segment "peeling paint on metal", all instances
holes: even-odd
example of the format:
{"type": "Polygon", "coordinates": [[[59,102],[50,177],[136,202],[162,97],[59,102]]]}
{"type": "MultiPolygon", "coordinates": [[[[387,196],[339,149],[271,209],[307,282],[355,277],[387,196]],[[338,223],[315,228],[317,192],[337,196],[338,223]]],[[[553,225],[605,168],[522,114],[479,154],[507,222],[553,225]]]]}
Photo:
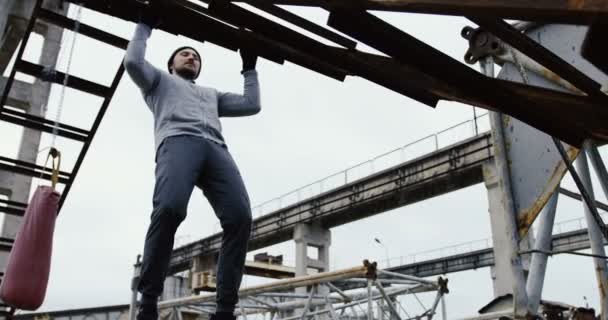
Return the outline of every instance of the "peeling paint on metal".
{"type": "MultiPolygon", "coordinates": [[[[534,221],[546,204],[551,196],[555,191],[563,177],[567,173],[567,168],[564,162],[560,161],[558,166],[554,168],[541,195],[539,197],[531,206],[522,210],[517,213],[518,221],[518,228],[521,237],[525,236],[534,221]]],[[[580,152],[580,149],[570,146],[566,151],[571,162],[577,157],[580,152]]]]}
{"type": "Polygon", "coordinates": [[[538,71],[540,72],[540,75],[553,82],[558,84],[563,87],[575,93],[582,95],[584,95],[585,94],[567,81],[563,79],[553,72],[544,67],[540,67],[538,71]]]}
{"type": "Polygon", "coordinates": [[[600,290],[601,300],[603,300],[606,296],[606,289],[603,284],[605,282],[600,280],[603,279],[604,272],[603,268],[599,267],[595,267],[596,275],[600,281],[598,281],[597,280],[599,292],[600,290]]]}

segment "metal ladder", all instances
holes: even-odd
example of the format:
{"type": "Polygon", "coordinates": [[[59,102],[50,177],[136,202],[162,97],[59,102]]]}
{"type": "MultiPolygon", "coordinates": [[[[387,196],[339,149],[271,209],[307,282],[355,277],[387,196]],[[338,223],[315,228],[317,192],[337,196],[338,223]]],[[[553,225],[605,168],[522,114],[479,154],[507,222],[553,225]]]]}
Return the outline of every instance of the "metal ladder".
{"type": "MultiPolygon", "coordinates": [[[[7,103],[17,72],[32,76],[46,82],[62,84],[67,74],[53,70],[49,73],[45,66],[26,61],[23,57],[28,41],[38,22],[42,21],[71,31],[78,23],[78,34],[86,36],[118,48],[125,50],[129,41],[86,24],[78,22],[63,15],[44,8],[42,0],[37,0],[20,44],[15,61],[0,99],[0,121],[6,122],[47,133],[53,133],[55,122],[44,117],[18,111],[7,107],[7,103]]],[[[60,200],[59,209],[63,206],[97,130],[102,120],[124,72],[124,68],[121,62],[109,87],[68,74],[67,87],[91,94],[102,98],[103,100],[91,127],[84,129],[58,122],[56,132],[58,136],[82,143],[76,162],[71,171],[61,171],[59,175],[59,184],[63,184],[63,190],[60,200]]],[[[26,176],[51,180],[51,170],[38,164],[0,156],[0,170],[6,171],[26,176]]],[[[0,198],[0,213],[7,215],[23,216],[28,203],[23,203],[0,198]]],[[[0,252],[10,253],[14,239],[6,238],[0,238],[0,252]]],[[[7,306],[0,303],[0,315],[10,316],[7,306]]],[[[0,278],[2,277],[5,266],[0,266],[0,278]]]]}

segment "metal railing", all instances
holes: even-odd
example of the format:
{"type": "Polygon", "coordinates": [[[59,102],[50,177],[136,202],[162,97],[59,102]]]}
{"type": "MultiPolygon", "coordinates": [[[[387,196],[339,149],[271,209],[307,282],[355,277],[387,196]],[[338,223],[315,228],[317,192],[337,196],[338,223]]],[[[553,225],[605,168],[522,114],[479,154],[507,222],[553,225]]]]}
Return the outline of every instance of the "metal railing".
{"type": "Polygon", "coordinates": [[[490,130],[489,117],[488,112],[457,124],[387,152],[311,183],[257,205],[252,208],[254,218],[280,209],[318,195],[326,191],[337,188],[380,171],[433,152],[450,145],[486,132],[490,130]]]}
{"type": "MultiPolygon", "coordinates": [[[[411,254],[406,256],[390,257],[387,259],[378,259],[377,261],[380,268],[387,268],[393,266],[401,266],[418,262],[427,261],[442,258],[459,254],[469,253],[480,250],[493,248],[491,237],[484,239],[470,241],[454,245],[411,254]]],[[[577,218],[562,221],[554,223],[553,232],[554,235],[575,231],[582,230],[587,228],[587,222],[585,216],[577,218]]],[[[602,211],[601,215],[603,219],[608,219],[608,213],[602,211]]]]}

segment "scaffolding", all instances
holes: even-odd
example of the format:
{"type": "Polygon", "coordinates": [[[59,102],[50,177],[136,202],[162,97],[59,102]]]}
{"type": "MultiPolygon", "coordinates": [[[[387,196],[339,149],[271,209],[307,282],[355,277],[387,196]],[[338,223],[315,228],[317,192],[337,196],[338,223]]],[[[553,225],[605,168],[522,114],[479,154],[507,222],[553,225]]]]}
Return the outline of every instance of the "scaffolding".
{"type": "MultiPolygon", "coordinates": [[[[478,319],[493,319],[505,316],[517,318],[537,316],[547,256],[557,252],[549,252],[555,204],[561,179],[568,171],[573,176],[585,205],[589,244],[592,248],[602,304],[602,320],[607,318],[606,276],[603,243],[608,237],[608,229],[599,214],[590,182],[586,154],[599,175],[602,189],[608,194],[608,173],[596,147],[608,142],[608,117],[606,91],[605,61],[595,58],[590,63],[572,65],[569,61],[598,56],[596,52],[573,56],[556,54],[551,48],[534,40],[528,33],[552,23],[589,25],[589,33],[598,29],[598,21],[608,18],[608,1],[580,1],[575,5],[565,1],[539,1],[535,2],[492,0],[462,3],[450,0],[205,0],[199,1],[171,0],[166,8],[162,30],[201,41],[208,41],[230,50],[250,49],[261,57],[278,64],[288,61],[341,82],[348,76],[358,76],[432,107],[442,100],[461,102],[490,110],[492,134],[478,134],[456,146],[435,149],[433,153],[417,159],[423,170],[408,162],[374,174],[367,179],[349,180],[345,170],[343,186],[334,190],[321,190],[314,199],[298,199],[296,203],[255,220],[251,250],[295,238],[302,226],[315,225],[322,241],[312,243],[328,256],[329,228],[426,198],[404,198],[427,185],[432,191],[423,195],[430,197],[476,183],[485,182],[493,216],[493,262],[505,279],[495,281],[495,293],[510,291],[514,296],[512,309],[474,317],[478,319]],[[464,58],[467,63],[481,62],[482,73],[477,72],[374,15],[371,10],[463,16],[480,27],[466,27],[461,34],[471,45],[464,58]],[[343,34],[315,24],[290,12],[279,5],[313,6],[329,12],[328,25],[343,34]],[[543,226],[536,247],[521,250],[532,224],[540,214],[543,226]],[[250,6],[323,38],[334,45],[326,44],[256,13],[250,6]],[[528,161],[524,148],[552,151],[542,161],[528,161]],[[526,283],[522,260],[531,253],[534,264],[526,283]],[[519,183],[537,172],[550,172],[539,181],[519,183]],[[373,54],[357,49],[357,40],[384,54],[373,54]],[[502,64],[502,75],[494,76],[494,63],[502,64]],[[510,25],[505,19],[533,21],[510,25]],[[579,159],[576,169],[572,163],[577,155],[579,159]],[[544,167],[538,168],[531,162],[542,163],[544,167]]],[[[433,318],[447,291],[447,280],[431,281],[386,270],[376,270],[375,264],[338,271],[329,271],[326,260],[313,263],[320,273],[308,276],[302,274],[309,262],[301,257],[296,266],[295,278],[242,290],[238,313],[243,317],[271,313],[271,319],[287,320],[317,318],[372,320],[374,307],[378,313],[376,318],[401,319],[433,318]],[[433,306],[414,316],[402,312],[396,297],[436,291],[433,306]]],[[[64,186],[61,202],[63,204],[124,71],[120,65],[110,86],[105,86],[22,59],[29,37],[40,22],[75,31],[121,49],[126,47],[127,41],[44,7],[41,0],[32,5],[32,14],[22,32],[14,66],[6,80],[0,103],[0,120],[42,132],[52,133],[83,144],[75,165],[69,172],[61,171],[59,180],[64,186]],[[33,76],[45,83],[57,83],[104,98],[92,127],[85,129],[48,120],[41,114],[25,113],[5,105],[23,92],[14,75],[19,72],[33,76]]],[[[188,270],[198,272],[202,264],[210,265],[220,245],[220,233],[175,250],[171,263],[173,273],[188,270]]],[[[148,2],[136,0],[70,0],[89,9],[135,23],[148,2]]],[[[202,314],[213,311],[213,294],[162,301],[161,307],[172,311],[178,319],[185,310],[202,314]]],[[[32,161],[1,157],[0,170],[28,177],[50,178],[48,169],[32,161]]],[[[0,199],[0,211],[15,216],[22,215],[27,202],[0,199]]],[[[10,250],[11,238],[1,238],[2,248],[10,250]]],[[[305,256],[307,238],[297,245],[305,256]]],[[[135,292],[130,313],[132,319],[136,298],[135,292]]]]}
{"type": "MultiPolygon", "coordinates": [[[[394,319],[398,320],[421,319],[431,319],[438,313],[438,305],[442,306],[442,319],[446,319],[444,295],[448,293],[448,280],[440,277],[435,281],[378,269],[376,263],[371,263],[365,260],[362,266],[292,278],[241,289],[239,293],[239,302],[235,314],[245,319],[254,315],[270,315],[270,320],[323,319],[339,320],[344,319],[394,319]],[[410,295],[415,296],[422,293],[435,293],[434,303],[420,313],[408,312],[398,300],[399,296],[410,295]],[[308,288],[308,294],[293,293],[296,288],[308,288]],[[344,290],[338,288],[346,283],[350,285],[344,290]]],[[[170,309],[175,318],[180,319],[182,313],[210,314],[214,312],[215,302],[215,294],[204,294],[159,302],[159,309],[163,310],[170,309]]],[[[130,319],[134,320],[136,301],[132,301],[130,319]]]]}

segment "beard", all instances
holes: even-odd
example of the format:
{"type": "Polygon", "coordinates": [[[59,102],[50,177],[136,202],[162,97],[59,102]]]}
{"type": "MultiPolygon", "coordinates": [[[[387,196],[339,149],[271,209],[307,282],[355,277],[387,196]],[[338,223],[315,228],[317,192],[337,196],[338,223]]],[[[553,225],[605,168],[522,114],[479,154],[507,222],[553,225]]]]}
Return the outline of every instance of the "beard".
{"type": "Polygon", "coordinates": [[[197,75],[197,72],[196,72],[191,69],[184,67],[183,68],[175,69],[174,72],[177,73],[180,77],[191,80],[194,80],[197,75]]]}

